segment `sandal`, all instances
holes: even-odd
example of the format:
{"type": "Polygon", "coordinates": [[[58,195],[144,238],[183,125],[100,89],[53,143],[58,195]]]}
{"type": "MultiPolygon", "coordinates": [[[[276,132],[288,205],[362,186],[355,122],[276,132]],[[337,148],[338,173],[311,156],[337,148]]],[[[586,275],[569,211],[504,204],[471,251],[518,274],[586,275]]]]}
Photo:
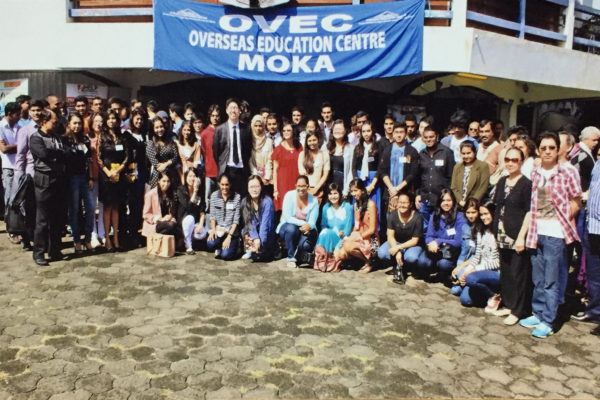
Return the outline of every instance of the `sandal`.
{"type": "Polygon", "coordinates": [[[367,274],[372,271],[372,266],[370,265],[364,265],[358,272],[362,274],[367,274]]]}

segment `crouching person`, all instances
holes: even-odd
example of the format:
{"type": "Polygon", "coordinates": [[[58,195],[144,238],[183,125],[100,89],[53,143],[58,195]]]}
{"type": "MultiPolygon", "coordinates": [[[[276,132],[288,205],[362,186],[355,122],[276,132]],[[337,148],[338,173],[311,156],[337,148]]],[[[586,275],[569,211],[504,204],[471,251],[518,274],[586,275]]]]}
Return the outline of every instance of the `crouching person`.
{"type": "Polygon", "coordinates": [[[240,221],[240,206],[241,202],[240,195],[232,190],[230,180],[226,174],[221,174],[217,180],[218,188],[210,197],[209,212],[210,229],[208,233],[207,242],[207,247],[209,251],[214,251],[216,257],[227,260],[234,259],[238,253],[239,243],[239,235],[238,228],[240,221]]]}
{"type": "Polygon", "coordinates": [[[252,259],[256,261],[269,261],[273,259],[275,252],[276,241],[275,226],[275,217],[273,200],[269,196],[265,194],[264,185],[261,178],[257,175],[252,175],[248,180],[248,195],[242,201],[241,205],[244,224],[242,231],[242,235],[244,242],[245,253],[243,259],[252,259]]]}

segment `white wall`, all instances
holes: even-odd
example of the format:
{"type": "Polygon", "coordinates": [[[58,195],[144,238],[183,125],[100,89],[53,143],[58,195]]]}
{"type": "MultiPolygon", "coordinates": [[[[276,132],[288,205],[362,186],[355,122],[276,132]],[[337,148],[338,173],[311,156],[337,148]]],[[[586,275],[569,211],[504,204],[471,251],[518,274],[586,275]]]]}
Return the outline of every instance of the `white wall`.
{"type": "MultiPolygon", "coordinates": [[[[127,72],[119,73],[117,69],[151,69],[153,62],[153,28],[151,23],[70,23],[68,16],[69,0],[2,0],[2,22],[0,26],[0,35],[3,39],[3,55],[0,59],[0,71],[56,70],[67,69],[115,69],[114,74],[127,78],[127,72]]],[[[600,56],[565,49],[471,28],[449,27],[426,27],[424,35],[424,71],[468,72],[507,79],[580,89],[600,90],[600,56]]],[[[141,81],[124,85],[133,89],[147,82],[141,81]]],[[[378,86],[392,90],[387,82],[378,86]]],[[[161,75],[145,74],[151,80],[161,75]]],[[[168,75],[175,80],[182,75],[168,75]]],[[[378,85],[374,82],[368,85],[378,85]]]]}

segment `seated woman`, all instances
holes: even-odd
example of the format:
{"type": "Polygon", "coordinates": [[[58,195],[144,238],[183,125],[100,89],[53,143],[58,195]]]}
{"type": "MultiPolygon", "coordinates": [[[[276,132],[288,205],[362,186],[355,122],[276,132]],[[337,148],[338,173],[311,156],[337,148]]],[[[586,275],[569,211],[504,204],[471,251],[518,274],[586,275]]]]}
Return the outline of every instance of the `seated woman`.
{"type": "Polygon", "coordinates": [[[205,212],[206,206],[204,200],[204,195],[203,180],[199,175],[198,169],[193,168],[188,168],[184,175],[184,184],[177,189],[177,218],[181,225],[186,254],[190,255],[194,255],[193,244],[193,240],[202,240],[207,236],[207,232],[205,228],[205,212]]]}
{"type": "Polygon", "coordinates": [[[276,231],[284,241],[287,249],[287,256],[286,261],[288,267],[297,268],[297,251],[307,253],[311,252],[317,236],[316,226],[319,210],[319,206],[317,198],[308,193],[309,187],[309,182],[308,177],[301,175],[296,178],[296,189],[286,193],[284,198],[281,219],[276,231]]]}
{"type": "Polygon", "coordinates": [[[364,274],[369,273],[372,269],[372,263],[379,247],[379,243],[377,235],[377,209],[375,203],[370,199],[363,180],[358,179],[353,179],[350,183],[350,193],[355,201],[354,208],[354,229],[350,236],[343,239],[341,248],[336,250],[335,254],[336,262],[336,267],[333,272],[339,272],[341,264],[351,258],[356,258],[364,262],[364,266],[358,272],[364,274]]]}
{"type": "Polygon", "coordinates": [[[275,224],[275,213],[273,200],[265,193],[265,189],[262,178],[257,175],[252,175],[248,180],[248,195],[241,202],[242,215],[244,223],[242,230],[242,235],[245,250],[244,259],[252,259],[256,261],[268,261],[272,260],[274,256],[276,243],[275,224]]]}
{"type": "Polygon", "coordinates": [[[423,235],[423,228],[422,219],[419,213],[414,209],[414,199],[411,193],[402,192],[398,197],[397,205],[398,209],[387,214],[387,240],[378,250],[378,257],[385,263],[390,264],[394,258],[394,282],[399,283],[404,283],[403,266],[414,267],[418,261],[419,257],[423,250],[419,245],[420,240],[423,235]]]}
{"type": "Polygon", "coordinates": [[[475,241],[471,237],[472,227],[479,219],[479,201],[474,198],[468,198],[465,204],[464,211],[466,219],[466,223],[463,225],[462,232],[462,240],[460,254],[456,264],[460,264],[471,257],[475,254],[475,241]]]}
{"type": "Polygon", "coordinates": [[[444,189],[442,190],[433,214],[430,219],[427,229],[425,240],[427,248],[420,256],[418,262],[419,269],[425,272],[429,271],[433,268],[437,268],[442,275],[440,280],[445,281],[449,276],[456,263],[461,247],[461,235],[463,226],[466,222],[465,218],[462,212],[458,212],[455,198],[451,189],[444,189]]]}
{"type": "Polygon", "coordinates": [[[497,310],[501,297],[497,294],[500,286],[499,259],[498,246],[493,231],[493,215],[495,207],[492,203],[480,206],[480,221],[474,227],[472,236],[476,243],[476,251],[473,257],[456,267],[452,273],[452,277],[458,280],[462,290],[453,290],[453,294],[460,296],[461,305],[470,306],[487,303],[485,310],[489,314],[497,310]]]}
{"type": "Polygon", "coordinates": [[[340,243],[343,238],[349,236],[352,230],[354,221],[353,208],[351,204],[342,200],[342,193],[337,184],[332,183],[327,186],[328,200],[330,201],[324,206],[321,215],[321,231],[318,237],[315,249],[315,256],[314,269],[324,272],[329,272],[333,270],[335,266],[335,260],[333,256],[333,251],[340,243]]]}
{"type": "Polygon", "coordinates": [[[217,180],[218,189],[210,196],[209,211],[209,216],[210,228],[207,239],[207,247],[210,252],[215,251],[215,256],[226,260],[230,260],[236,257],[239,243],[239,238],[238,227],[240,223],[240,208],[241,200],[240,195],[232,190],[230,180],[226,174],[221,174],[217,180]]]}
{"type": "Polygon", "coordinates": [[[175,235],[177,227],[177,223],[175,217],[175,202],[171,186],[171,181],[170,176],[164,173],[160,173],[156,187],[150,190],[145,194],[143,212],[143,221],[142,235],[147,237],[155,233],[167,235],[175,235]]]}

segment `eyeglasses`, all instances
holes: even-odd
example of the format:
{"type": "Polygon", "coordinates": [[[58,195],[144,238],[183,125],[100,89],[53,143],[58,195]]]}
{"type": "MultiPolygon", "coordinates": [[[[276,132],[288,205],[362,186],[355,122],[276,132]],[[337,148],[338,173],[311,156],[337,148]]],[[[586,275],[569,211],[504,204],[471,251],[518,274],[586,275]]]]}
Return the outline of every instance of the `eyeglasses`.
{"type": "Polygon", "coordinates": [[[299,189],[305,189],[309,187],[308,185],[296,185],[296,188],[299,189]]]}
{"type": "Polygon", "coordinates": [[[505,163],[509,163],[510,162],[514,163],[518,163],[522,160],[518,158],[513,158],[505,157],[504,160],[505,163]]]}
{"type": "Polygon", "coordinates": [[[553,151],[557,149],[557,147],[555,146],[544,146],[539,148],[541,149],[539,150],[544,151],[553,151]]]}

